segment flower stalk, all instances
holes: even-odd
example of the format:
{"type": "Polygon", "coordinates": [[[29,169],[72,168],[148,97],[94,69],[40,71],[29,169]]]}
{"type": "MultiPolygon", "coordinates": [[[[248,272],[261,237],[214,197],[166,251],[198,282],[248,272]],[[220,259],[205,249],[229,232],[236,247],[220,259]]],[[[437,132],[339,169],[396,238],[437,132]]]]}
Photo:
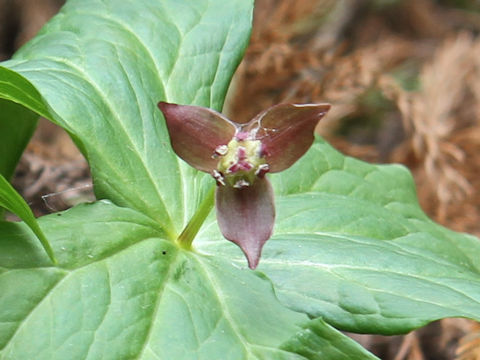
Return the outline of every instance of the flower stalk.
{"type": "Polygon", "coordinates": [[[177,244],[182,248],[187,250],[191,250],[193,241],[205,220],[210,213],[214,205],[215,187],[212,187],[187,225],[177,239],[177,244]]]}

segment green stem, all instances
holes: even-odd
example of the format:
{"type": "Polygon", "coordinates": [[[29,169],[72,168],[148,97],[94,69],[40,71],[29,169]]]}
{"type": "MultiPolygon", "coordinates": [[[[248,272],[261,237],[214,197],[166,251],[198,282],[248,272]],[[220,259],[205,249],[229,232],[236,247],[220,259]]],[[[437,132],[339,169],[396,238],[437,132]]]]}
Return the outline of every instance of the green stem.
{"type": "Polygon", "coordinates": [[[214,203],[215,185],[208,193],[207,195],[200,205],[196,212],[178,238],[177,242],[181,248],[189,250],[191,249],[191,245],[194,239],[208,215],[213,207],[214,203]]]}

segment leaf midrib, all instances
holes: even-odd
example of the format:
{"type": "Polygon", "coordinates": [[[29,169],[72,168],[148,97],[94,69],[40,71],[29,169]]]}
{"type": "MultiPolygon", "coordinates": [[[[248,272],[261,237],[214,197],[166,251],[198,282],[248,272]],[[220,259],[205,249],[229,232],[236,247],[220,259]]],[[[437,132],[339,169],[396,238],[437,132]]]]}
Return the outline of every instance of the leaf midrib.
{"type": "MultiPolygon", "coordinates": [[[[151,173],[139,151],[124,125],[120,120],[120,115],[113,110],[114,108],[104,96],[101,91],[97,88],[96,83],[93,82],[82,69],[62,58],[46,57],[49,61],[62,63],[76,70],[78,72],[69,72],[63,69],[48,68],[49,71],[58,72],[65,72],[71,75],[73,75],[86,82],[92,87],[102,100],[109,110],[110,113],[115,117],[116,121],[126,138],[132,146],[135,151],[134,153],[136,157],[147,175],[150,182],[155,190],[155,192],[162,204],[163,212],[167,215],[169,223],[165,228],[166,233],[171,233],[174,228],[171,215],[166,207],[165,202],[156,182],[153,181],[153,178],[151,173]],[[85,77],[81,77],[83,73],[85,77]]],[[[116,166],[109,166],[110,169],[115,172],[118,177],[121,178],[119,171],[116,166]]],[[[142,201],[146,209],[150,209],[149,205],[143,201],[141,196],[136,196],[134,199],[142,201]]],[[[101,156],[105,160],[101,163],[109,163],[108,157],[101,156]]],[[[40,71],[36,69],[32,69],[24,72],[37,72],[40,71]]],[[[119,195],[124,193],[121,189],[116,191],[119,195]]],[[[145,215],[150,216],[147,211],[145,215]]],[[[98,151],[96,153],[101,155],[98,151]]],[[[111,182],[109,183],[113,186],[111,182]]]]}

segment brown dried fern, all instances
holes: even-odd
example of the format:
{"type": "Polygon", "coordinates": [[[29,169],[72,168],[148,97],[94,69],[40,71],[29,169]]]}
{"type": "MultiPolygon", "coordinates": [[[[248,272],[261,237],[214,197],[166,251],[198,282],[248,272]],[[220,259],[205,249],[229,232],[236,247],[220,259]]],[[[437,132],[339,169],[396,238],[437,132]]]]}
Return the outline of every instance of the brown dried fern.
{"type": "Polygon", "coordinates": [[[467,95],[469,77],[474,69],[474,54],[472,50],[476,46],[472,37],[467,34],[462,34],[447,40],[435,53],[431,61],[424,66],[420,74],[421,90],[409,92],[402,89],[390,75],[384,75],[379,83],[386,96],[394,100],[401,113],[403,122],[414,156],[422,162],[429,181],[435,188],[435,193],[439,200],[438,217],[444,220],[448,204],[456,201],[460,201],[472,194],[473,189],[470,183],[458,170],[458,166],[465,162],[465,153],[455,144],[449,140],[452,132],[466,126],[456,114],[467,95]]]}
{"type": "Polygon", "coordinates": [[[476,323],[472,323],[471,330],[468,334],[461,339],[458,347],[456,351],[456,360],[480,360],[480,324],[476,323]]]}

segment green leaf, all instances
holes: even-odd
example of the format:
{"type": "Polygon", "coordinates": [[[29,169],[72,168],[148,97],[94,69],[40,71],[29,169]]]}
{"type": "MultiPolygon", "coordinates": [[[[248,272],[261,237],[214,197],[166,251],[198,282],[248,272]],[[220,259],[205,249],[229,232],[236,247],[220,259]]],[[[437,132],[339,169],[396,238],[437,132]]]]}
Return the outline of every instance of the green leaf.
{"type": "Polygon", "coordinates": [[[37,121],[37,115],[12,102],[7,101],[0,99],[0,107],[2,110],[0,113],[0,172],[6,179],[10,179],[25,147],[32,134],[35,129],[37,121]]]}
{"type": "Polygon", "coordinates": [[[38,91],[24,78],[20,75],[4,67],[0,66],[0,169],[0,174],[9,180],[12,175],[19,159],[32,134],[36,127],[38,115],[49,117],[49,112],[38,91]]]}
{"type": "Polygon", "coordinates": [[[324,322],[320,317],[305,324],[303,330],[299,332],[296,336],[283,345],[284,349],[303,355],[305,358],[313,360],[336,359],[340,360],[349,359],[378,359],[359,345],[324,322]]]}
{"type": "MultiPolygon", "coordinates": [[[[45,115],[66,129],[73,137],[90,163],[97,199],[107,198],[119,205],[135,208],[161,223],[171,239],[175,238],[182,230],[213,182],[206,174],[199,174],[178,158],[171,149],[163,118],[156,105],[160,100],[178,103],[203,105],[221,110],[230,79],[241,58],[249,38],[253,0],[212,1],[208,0],[189,1],[169,0],[165,1],[147,0],[130,1],[112,0],[70,0],[39,34],[16,54],[14,59],[2,64],[17,73],[17,78],[9,78],[10,86],[21,91],[7,91],[10,100],[22,103],[22,90],[35,87],[47,104],[49,113],[45,115]]],[[[38,96],[34,99],[39,103],[43,100],[38,96]]]]}
{"type": "Polygon", "coordinates": [[[1,207],[15,214],[23,220],[30,228],[37,237],[52,262],[56,262],[54,254],[47,239],[38,224],[31,210],[24,200],[16,191],[4,177],[0,173],[0,207],[1,207]]]}
{"type": "MultiPolygon", "coordinates": [[[[288,171],[270,178],[276,191],[277,219],[273,236],[265,246],[258,270],[262,271],[273,281],[277,296],[286,306],[314,317],[320,316],[338,328],[355,332],[393,334],[404,333],[434,320],[447,317],[467,317],[480,320],[480,241],[475,237],[450,231],[430,221],[419,207],[412,178],[405,168],[395,165],[384,166],[368,164],[342,155],[322,141],[318,141],[304,157],[288,171]]],[[[223,240],[211,216],[193,244],[201,252],[229,257],[242,266],[247,266],[240,251],[223,240]]]]}
{"type": "Polygon", "coordinates": [[[254,272],[237,268],[225,261],[181,249],[165,239],[165,234],[155,221],[133,210],[118,207],[106,201],[85,204],[64,212],[42,217],[40,221],[58,255],[59,265],[52,268],[23,223],[0,223],[0,360],[33,359],[37,360],[74,359],[222,359],[318,359],[327,360],[344,359],[339,354],[354,354],[356,359],[376,359],[344,335],[319,321],[311,323],[306,316],[287,309],[278,302],[273,293],[271,283],[254,272]]]}
{"type": "MultiPolygon", "coordinates": [[[[50,113],[40,94],[37,90],[27,79],[15,72],[0,65],[0,99],[8,100],[23,106],[43,117],[47,118],[51,118],[50,113]]],[[[2,101],[2,106],[6,104],[2,101]]],[[[10,121],[14,123],[13,119],[10,121]]]]}

